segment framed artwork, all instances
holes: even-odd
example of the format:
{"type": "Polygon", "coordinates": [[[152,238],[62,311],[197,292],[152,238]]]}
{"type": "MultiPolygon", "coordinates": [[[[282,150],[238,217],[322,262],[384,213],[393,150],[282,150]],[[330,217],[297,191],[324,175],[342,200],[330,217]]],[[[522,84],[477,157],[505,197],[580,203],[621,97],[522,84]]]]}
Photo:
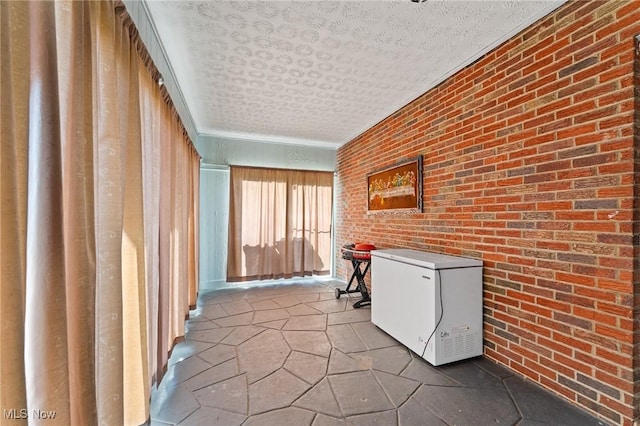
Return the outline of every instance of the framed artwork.
{"type": "Polygon", "coordinates": [[[387,213],[418,212],[422,212],[422,156],[407,160],[387,168],[372,173],[367,176],[368,197],[367,198],[367,209],[368,213],[378,213],[383,212],[387,213]]]}

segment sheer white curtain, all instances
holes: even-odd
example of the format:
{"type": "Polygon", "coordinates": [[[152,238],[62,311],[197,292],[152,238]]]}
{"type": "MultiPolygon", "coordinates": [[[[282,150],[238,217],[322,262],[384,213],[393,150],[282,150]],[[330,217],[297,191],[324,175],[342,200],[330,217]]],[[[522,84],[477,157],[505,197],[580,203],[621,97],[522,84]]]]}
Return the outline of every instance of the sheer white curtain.
{"type": "Polygon", "coordinates": [[[122,5],[110,1],[90,2],[0,2],[1,92],[1,249],[2,285],[0,289],[0,408],[53,411],[56,418],[46,424],[140,424],[148,420],[150,387],[162,376],[173,341],[183,333],[183,321],[197,293],[197,186],[200,160],[165,94],[155,82],[153,68],[122,5]]]}
{"type": "Polygon", "coordinates": [[[227,279],[233,281],[280,278],[316,274],[328,274],[331,266],[331,232],[333,173],[324,172],[238,167],[231,167],[230,214],[228,252],[227,279]]]}

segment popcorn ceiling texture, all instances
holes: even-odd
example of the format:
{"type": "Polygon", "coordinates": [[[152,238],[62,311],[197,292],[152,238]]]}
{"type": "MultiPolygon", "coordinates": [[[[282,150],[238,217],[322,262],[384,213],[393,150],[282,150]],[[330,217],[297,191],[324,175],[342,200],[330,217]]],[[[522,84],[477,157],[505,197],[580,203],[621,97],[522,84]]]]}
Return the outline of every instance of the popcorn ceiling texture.
{"type": "MultiPolygon", "coordinates": [[[[381,248],[404,247],[483,259],[484,274],[485,355],[612,423],[630,425],[638,418],[638,325],[634,323],[634,311],[638,311],[637,276],[637,208],[634,204],[638,186],[636,145],[640,134],[638,88],[639,59],[634,49],[634,36],[640,33],[640,9],[636,2],[570,2],[467,67],[339,149],[337,160],[338,195],[336,236],[337,246],[350,241],[367,241],[381,248]],[[366,174],[419,154],[423,155],[423,213],[399,215],[366,214],[366,174]]],[[[338,277],[348,279],[348,265],[337,257],[338,277]]]]}
{"type": "Polygon", "coordinates": [[[345,143],[416,97],[487,49],[557,7],[562,1],[429,2],[418,4],[403,0],[366,2],[286,1],[257,2],[197,1],[151,1],[147,4],[170,62],[200,133],[220,137],[258,135],[280,136],[288,140],[320,142],[333,145],[345,143]]]}

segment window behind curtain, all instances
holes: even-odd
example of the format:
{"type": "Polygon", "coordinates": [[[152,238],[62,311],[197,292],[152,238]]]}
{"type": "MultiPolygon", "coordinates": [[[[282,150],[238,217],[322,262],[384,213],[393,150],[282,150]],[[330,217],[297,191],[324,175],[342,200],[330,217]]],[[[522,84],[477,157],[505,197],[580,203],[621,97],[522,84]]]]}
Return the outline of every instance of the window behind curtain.
{"type": "Polygon", "coordinates": [[[331,266],[331,235],[333,172],[323,172],[240,167],[231,167],[227,281],[285,278],[299,276],[328,274],[331,266]]]}

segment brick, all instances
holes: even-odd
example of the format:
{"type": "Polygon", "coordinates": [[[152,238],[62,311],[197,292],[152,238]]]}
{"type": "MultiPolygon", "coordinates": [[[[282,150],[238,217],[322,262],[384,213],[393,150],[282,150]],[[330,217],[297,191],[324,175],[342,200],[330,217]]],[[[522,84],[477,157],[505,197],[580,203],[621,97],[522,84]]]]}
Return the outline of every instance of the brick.
{"type": "MultiPolygon", "coordinates": [[[[640,32],[640,14],[633,2],[600,1],[596,2],[570,2],[505,43],[339,149],[337,163],[338,180],[336,240],[368,239],[381,247],[405,247],[482,258],[484,265],[485,354],[616,423],[632,424],[634,395],[640,393],[640,383],[633,383],[633,353],[640,351],[640,340],[634,345],[634,279],[636,272],[634,236],[636,169],[634,114],[640,113],[634,99],[633,52],[629,37],[640,32]],[[424,213],[405,215],[366,215],[365,174],[419,154],[424,155],[424,213]]],[[[336,258],[337,275],[346,276],[347,266],[336,258]]]]}
{"type": "Polygon", "coordinates": [[[540,356],[540,363],[545,366],[553,370],[557,374],[561,374],[567,376],[572,376],[574,373],[573,369],[566,366],[552,359],[553,355],[553,352],[549,351],[549,356],[540,356]]]}
{"type": "MultiPolygon", "coordinates": [[[[601,256],[599,259],[599,266],[603,268],[616,268],[622,270],[631,270],[633,263],[633,258],[627,257],[623,258],[615,257],[614,258],[601,256]]],[[[618,236],[618,238],[612,235],[608,236],[613,240],[622,240],[626,238],[630,240],[632,238],[629,236],[618,236]]],[[[601,238],[601,235],[599,233],[598,238],[598,242],[603,242],[608,241],[604,238],[601,238]]]]}
{"type": "Polygon", "coordinates": [[[526,85],[531,82],[536,80],[537,76],[534,74],[530,74],[518,80],[508,86],[508,89],[511,91],[519,88],[526,85]]]}
{"type": "MultiPolygon", "coordinates": [[[[555,312],[553,316],[556,320],[555,315],[559,312],[565,312],[567,313],[571,311],[571,306],[567,303],[560,302],[555,300],[548,299],[543,297],[536,298],[536,303],[540,306],[545,307],[550,309],[555,312]]],[[[563,320],[559,320],[558,322],[567,323],[563,320]]]]}
{"type": "Polygon", "coordinates": [[[592,178],[586,179],[577,180],[573,183],[575,188],[593,188],[613,186],[617,186],[620,184],[620,180],[619,176],[613,176],[597,176],[592,178]]]}
{"type": "Polygon", "coordinates": [[[535,381],[539,381],[540,380],[539,375],[538,373],[520,363],[513,362],[509,364],[511,368],[522,375],[531,379],[535,381]]]}
{"type": "Polygon", "coordinates": [[[599,165],[608,163],[617,162],[617,155],[614,153],[604,153],[606,154],[592,155],[572,160],[572,167],[578,168],[581,167],[587,167],[599,165]]]}
{"type": "MultiPolygon", "coordinates": [[[[602,306],[603,301],[606,302],[611,302],[615,301],[616,297],[612,292],[605,291],[598,289],[590,287],[581,287],[577,286],[575,289],[576,294],[596,299],[599,309],[603,309],[602,306]]],[[[595,282],[595,278],[593,281],[595,282]]]]}
{"type": "Polygon", "coordinates": [[[575,52],[581,51],[585,48],[593,44],[595,40],[594,34],[587,34],[584,38],[580,39],[576,39],[572,34],[570,38],[570,43],[568,47],[563,49],[555,54],[555,58],[566,57],[570,57],[575,64],[576,61],[575,56],[575,52]]]}
{"type": "Polygon", "coordinates": [[[594,77],[587,80],[571,83],[568,78],[562,89],[557,91],[556,96],[560,99],[579,94],[584,92],[594,87],[598,84],[598,79],[594,77]]]}
{"type": "MultiPolygon", "coordinates": [[[[566,185],[557,189],[563,191],[558,193],[556,197],[560,200],[577,200],[588,199],[597,197],[597,191],[595,188],[577,189],[571,189],[571,182],[566,182],[566,185]]],[[[573,213],[579,213],[577,210],[573,213]]]]}
{"type": "Polygon", "coordinates": [[[551,379],[557,379],[558,374],[555,370],[548,368],[544,367],[537,357],[534,362],[529,360],[525,360],[525,366],[530,369],[534,371],[540,375],[541,381],[543,377],[547,377],[551,379]]]}
{"type": "Polygon", "coordinates": [[[599,58],[595,57],[590,57],[582,60],[564,69],[559,72],[559,77],[561,78],[576,72],[597,63],[599,58]]]}
{"type": "Polygon", "coordinates": [[[620,93],[618,86],[615,82],[610,82],[610,83],[598,85],[594,85],[588,88],[588,90],[584,90],[574,94],[573,101],[579,103],[588,100],[593,100],[597,102],[598,106],[605,106],[611,103],[609,100],[611,97],[620,93]]]}
{"type": "MultiPolygon", "coordinates": [[[[575,81],[580,81],[588,78],[601,75],[604,71],[608,71],[616,68],[618,62],[615,57],[610,59],[602,61],[594,66],[579,72],[578,72],[572,76],[575,81]]],[[[606,85],[612,86],[616,86],[615,82],[612,82],[606,85]]]]}
{"type": "Polygon", "coordinates": [[[614,291],[624,293],[628,293],[632,292],[633,288],[633,284],[631,282],[611,280],[607,279],[599,279],[597,283],[598,287],[602,289],[614,291]]]}
{"type": "Polygon", "coordinates": [[[586,36],[591,35],[600,29],[606,26],[614,21],[613,15],[606,15],[603,17],[590,24],[583,27],[574,33],[572,35],[572,39],[579,39],[586,36]]]}
{"type": "Polygon", "coordinates": [[[625,77],[629,74],[629,66],[621,66],[613,68],[607,72],[599,74],[600,82],[605,83],[614,80],[619,80],[625,77]]]}
{"type": "Polygon", "coordinates": [[[610,117],[618,111],[618,106],[616,105],[606,107],[602,108],[578,115],[574,117],[574,121],[576,124],[588,122],[608,117],[610,117]]]}
{"type": "Polygon", "coordinates": [[[539,202],[537,205],[538,210],[546,211],[551,210],[569,210],[573,207],[570,201],[555,201],[553,202],[539,202]]]}
{"type": "Polygon", "coordinates": [[[575,381],[563,376],[558,377],[558,382],[566,386],[589,399],[593,400],[597,400],[597,392],[575,381]]]}
{"type": "Polygon", "coordinates": [[[576,201],[574,205],[575,209],[615,209],[619,208],[618,200],[614,199],[597,199],[595,200],[588,200],[576,201]]]}
{"type": "MultiPolygon", "coordinates": [[[[568,324],[574,327],[578,327],[587,330],[593,330],[594,326],[592,321],[580,318],[573,315],[569,315],[558,312],[554,312],[554,319],[558,321],[563,323],[568,324]]],[[[584,345],[589,348],[590,348],[590,345],[584,345]]]]}
{"type": "Polygon", "coordinates": [[[583,276],[575,274],[569,274],[561,272],[557,272],[556,275],[556,279],[562,282],[581,285],[586,286],[595,286],[595,278],[591,276],[583,276]]]}
{"type": "MultiPolygon", "coordinates": [[[[600,347],[595,347],[595,357],[589,357],[588,362],[603,371],[607,371],[611,374],[617,374],[620,365],[621,366],[627,368],[633,368],[633,361],[618,352],[609,351],[600,347]]],[[[626,385],[620,382],[618,387],[622,388],[626,385]]]]}
{"type": "Polygon", "coordinates": [[[593,319],[597,316],[597,312],[581,308],[584,307],[591,308],[595,308],[596,303],[594,299],[574,295],[565,293],[558,293],[555,298],[560,301],[568,303],[575,306],[573,306],[574,315],[589,319],[593,319]]]}
{"type": "Polygon", "coordinates": [[[600,59],[606,59],[608,57],[599,52],[608,51],[610,47],[617,47],[618,45],[617,37],[614,35],[610,35],[606,36],[605,34],[596,32],[596,42],[591,45],[587,47],[582,49],[574,54],[575,59],[578,61],[590,56],[597,52],[600,53],[600,59]]]}
{"type": "Polygon", "coordinates": [[[542,377],[540,383],[542,385],[546,388],[551,390],[552,392],[562,396],[567,400],[571,402],[575,402],[577,397],[575,392],[561,385],[559,385],[557,381],[551,382],[546,377],[542,377]]]}
{"type": "Polygon", "coordinates": [[[633,337],[632,333],[627,332],[615,328],[602,325],[596,325],[595,332],[599,335],[605,337],[609,337],[617,341],[629,343],[633,343],[633,337]]]}
{"type": "MultiPolygon", "coordinates": [[[[591,99],[590,99],[581,103],[574,102],[569,104],[566,108],[559,108],[555,109],[556,118],[561,119],[569,117],[573,117],[581,113],[591,112],[596,106],[596,101],[591,99]]],[[[562,131],[564,132],[567,130],[563,129],[562,131]]]]}
{"type": "MultiPolygon", "coordinates": [[[[622,416],[614,411],[590,399],[578,396],[576,401],[581,404],[585,407],[594,412],[598,415],[603,417],[609,420],[613,424],[624,424],[621,421],[622,416]]],[[[625,422],[624,426],[628,425],[625,422]]]]}

